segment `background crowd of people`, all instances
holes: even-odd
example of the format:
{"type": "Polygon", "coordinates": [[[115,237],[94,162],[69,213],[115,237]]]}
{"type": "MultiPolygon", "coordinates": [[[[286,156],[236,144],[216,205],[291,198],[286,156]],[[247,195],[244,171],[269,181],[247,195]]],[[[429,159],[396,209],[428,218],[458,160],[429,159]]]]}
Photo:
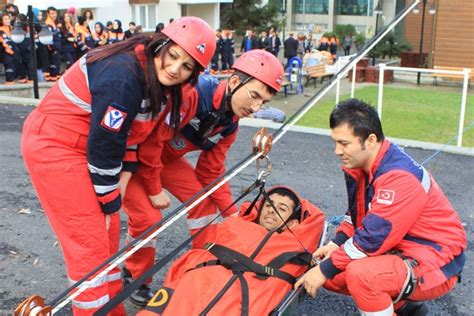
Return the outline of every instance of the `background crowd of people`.
{"type": "MultiPolygon", "coordinates": [[[[121,20],[116,20],[103,22],[94,20],[92,10],[84,10],[80,12],[73,7],[66,10],[58,10],[54,7],[49,7],[45,11],[33,7],[35,43],[37,50],[37,69],[39,81],[57,81],[61,74],[90,49],[122,41],[142,32],[142,27],[131,20],[128,25],[128,29],[124,31],[121,20]],[[48,43],[41,42],[39,37],[40,31],[48,29],[52,36],[52,41],[48,43]]],[[[0,21],[0,61],[5,67],[5,84],[26,83],[32,79],[31,50],[27,14],[19,12],[18,7],[10,3],[3,8],[0,21]],[[15,29],[23,31],[24,36],[15,36],[18,32],[12,33],[15,29]]],[[[158,23],[157,32],[164,27],[164,23],[158,23]]]]}
{"type": "MultiPolygon", "coordinates": [[[[255,49],[262,49],[267,51],[279,58],[280,49],[283,43],[284,52],[283,56],[287,61],[286,66],[288,66],[288,61],[294,57],[298,57],[302,59],[305,54],[314,52],[315,50],[328,53],[335,62],[339,45],[342,45],[345,55],[349,55],[353,42],[351,37],[344,38],[342,44],[337,36],[331,33],[326,33],[321,36],[319,40],[313,37],[312,33],[305,34],[300,31],[295,38],[294,32],[290,32],[287,38],[282,41],[274,28],[270,28],[268,31],[256,32],[250,29],[246,31],[240,44],[240,54],[255,49]]],[[[212,61],[210,73],[215,74],[221,73],[226,75],[229,71],[233,63],[235,51],[234,31],[225,28],[215,30],[217,48],[214,57],[212,61]]]]}

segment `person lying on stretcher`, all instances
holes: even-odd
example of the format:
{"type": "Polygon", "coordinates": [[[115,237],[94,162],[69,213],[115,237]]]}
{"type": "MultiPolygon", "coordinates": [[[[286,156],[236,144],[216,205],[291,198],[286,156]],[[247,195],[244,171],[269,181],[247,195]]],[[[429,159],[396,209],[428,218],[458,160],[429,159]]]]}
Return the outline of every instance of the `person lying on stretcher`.
{"type": "Polygon", "coordinates": [[[296,278],[306,271],[323,232],[324,222],[323,212],[309,201],[299,197],[295,191],[286,187],[278,186],[270,189],[260,201],[242,203],[238,217],[230,217],[216,226],[212,234],[207,234],[208,242],[203,249],[192,249],[180,257],[170,268],[161,289],[157,291],[144,310],[136,314],[140,316],[163,315],[262,315],[269,314],[292,288],[296,278]]]}

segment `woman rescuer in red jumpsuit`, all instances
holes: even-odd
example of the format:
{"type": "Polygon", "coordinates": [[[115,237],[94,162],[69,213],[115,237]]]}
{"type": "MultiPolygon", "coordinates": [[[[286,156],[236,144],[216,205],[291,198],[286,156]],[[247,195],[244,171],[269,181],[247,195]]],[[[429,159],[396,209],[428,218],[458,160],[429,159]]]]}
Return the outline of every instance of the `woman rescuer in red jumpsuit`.
{"type": "MultiPolygon", "coordinates": [[[[133,169],[137,145],[145,140],[154,127],[158,125],[159,137],[172,138],[182,124],[186,123],[186,112],[191,111],[182,101],[182,83],[196,84],[199,72],[210,62],[215,50],[215,41],[213,31],[205,21],[195,17],[184,17],[173,22],[153,37],[137,36],[126,41],[92,51],[76,62],[49,91],[40,104],[28,117],[24,125],[22,140],[22,153],[33,184],[53,230],[60,241],[70,282],[75,283],[118,250],[120,231],[119,211],[126,188],[127,177],[133,169]],[[169,120],[161,119],[166,114],[169,120]]],[[[120,270],[114,269],[104,278],[89,282],[89,288],[72,301],[73,315],[91,315],[122,289],[120,270]]],[[[111,314],[125,315],[123,306],[118,306],[111,314]]]]}
{"type": "MultiPolygon", "coordinates": [[[[129,217],[128,237],[127,241],[133,240],[162,218],[160,210],[170,205],[170,200],[164,188],[182,202],[186,201],[220,176],[225,173],[225,162],[228,151],[236,139],[240,118],[247,117],[261,108],[262,104],[268,102],[280,89],[284,72],[280,61],[272,54],[263,50],[252,50],[240,56],[233,66],[234,74],[227,80],[218,81],[215,77],[203,75],[199,76],[198,83],[191,89],[183,89],[183,102],[195,105],[196,111],[188,124],[182,124],[178,135],[169,141],[152,135],[139,148],[139,165],[137,173],[132,177],[128,186],[127,195],[124,199],[123,208],[129,217]],[[200,151],[198,161],[194,167],[184,155],[194,151],[200,151]]],[[[207,226],[219,213],[224,217],[237,213],[236,207],[226,210],[233,202],[229,183],[228,182],[188,212],[187,222],[190,233],[194,234],[205,226],[205,231],[193,240],[193,247],[200,247],[206,239],[205,235],[211,233],[216,223],[207,226]]],[[[156,242],[152,240],[125,261],[124,278],[126,283],[139,277],[154,264],[156,250],[155,246],[156,242]]],[[[129,296],[133,303],[144,306],[153,295],[148,286],[151,279],[129,296]]]]}

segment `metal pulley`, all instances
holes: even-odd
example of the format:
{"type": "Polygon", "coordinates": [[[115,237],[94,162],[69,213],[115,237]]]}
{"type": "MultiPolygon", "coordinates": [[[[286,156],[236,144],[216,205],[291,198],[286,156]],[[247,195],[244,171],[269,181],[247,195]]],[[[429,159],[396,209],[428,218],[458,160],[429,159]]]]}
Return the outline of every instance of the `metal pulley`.
{"type": "Polygon", "coordinates": [[[48,316],[52,315],[52,307],[46,305],[43,298],[37,295],[32,295],[26,299],[18,305],[14,312],[14,316],[48,316]]]}
{"type": "Polygon", "coordinates": [[[271,134],[267,134],[267,132],[265,128],[263,128],[257,132],[253,138],[253,151],[256,153],[260,153],[264,154],[259,158],[264,158],[271,151],[273,139],[273,135],[271,134]]]}

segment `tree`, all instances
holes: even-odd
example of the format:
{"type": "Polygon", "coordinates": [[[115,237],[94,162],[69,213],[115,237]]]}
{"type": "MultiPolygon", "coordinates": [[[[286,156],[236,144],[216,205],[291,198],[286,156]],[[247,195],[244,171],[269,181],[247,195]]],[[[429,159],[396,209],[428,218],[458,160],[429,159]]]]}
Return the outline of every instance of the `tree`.
{"type": "Polygon", "coordinates": [[[346,35],[349,35],[351,37],[352,37],[356,34],[356,30],[354,26],[350,24],[345,25],[339,24],[334,28],[334,32],[333,32],[336,36],[336,37],[340,39],[344,39],[346,35]]]}
{"type": "Polygon", "coordinates": [[[411,50],[411,45],[407,41],[403,40],[397,40],[394,33],[395,32],[391,32],[374,47],[369,54],[370,57],[380,58],[385,59],[387,56],[390,60],[394,57],[399,57],[402,51],[407,51],[411,50]]]}
{"type": "Polygon", "coordinates": [[[234,0],[233,3],[222,3],[220,11],[221,17],[221,25],[232,29],[236,29],[242,31],[249,29],[260,31],[268,29],[270,26],[279,24],[279,1],[270,1],[265,5],[261,5],[262,1],[260,0],[255,1],[247,0],[234,0]]]}

